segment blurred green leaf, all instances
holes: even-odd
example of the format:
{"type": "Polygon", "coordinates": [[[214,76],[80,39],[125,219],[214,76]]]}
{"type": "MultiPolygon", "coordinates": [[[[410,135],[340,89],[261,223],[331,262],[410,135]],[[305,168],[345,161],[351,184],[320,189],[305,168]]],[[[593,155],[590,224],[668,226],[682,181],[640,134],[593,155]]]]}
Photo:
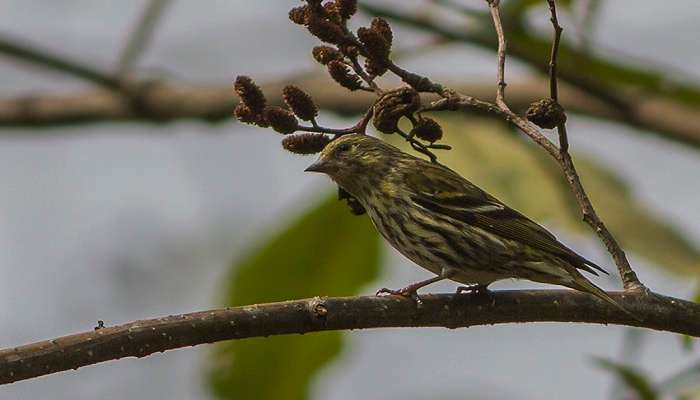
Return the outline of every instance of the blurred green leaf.
{"type": "Polygon", "coordinates": [[[613,361],[602,358],[594,358],[595,363],[600,367],[614,373],[627,387],[632,393],[636,394],[636,398],[639,400],[654,400],[658,398],[658,394],[644,373],[633,367],[613,362],[613,361]]]}
{"type": "MultiPolygon", "coordinates": [[[[226,288],[226,304],[231,306],[326,295],[354,295],[364,285],[375,279],[380,267],[379,239],[367,217],[353,217],[345,204],[338,201],[335,196],[329,196],[320,204],[314,206],[301,217],[246,256],[232,265],[232,275],[226,288]]],[[[310,380],[318,370],[338,354],[342,346],[342,338],[340,332],[324,332],[305,335],[292,335],[232,341],[217,346],[212,356],[209,378],[214,394],[221,399],[281,399],[298,400],[307,398],[310,380]]]]}
{"type": "MultiPolygon", "coordinates": [[[[447,135],[444,142],[453,146],[454,150],[439,152],[440,160],[509,205],[536,220],[554,227],[564,228],[581,234],[592,235],[591,230],[581,222],[581,214],[558,166],[540,149],[521,136],[514,134],[504,124],[471,118],[435,116],[440,120],[447,135]]],[[[651,261],[658,266],[676,273],[697,276],[700,272],[700,251],[687,240],[668,222],[638,201],[618,175],[588,157],[575,155],[574,159],[584,185],[602,219],[625,248],[651,261]]],[[[613,266],[609,265],[608,269],[613,272],[613,266]]]]}

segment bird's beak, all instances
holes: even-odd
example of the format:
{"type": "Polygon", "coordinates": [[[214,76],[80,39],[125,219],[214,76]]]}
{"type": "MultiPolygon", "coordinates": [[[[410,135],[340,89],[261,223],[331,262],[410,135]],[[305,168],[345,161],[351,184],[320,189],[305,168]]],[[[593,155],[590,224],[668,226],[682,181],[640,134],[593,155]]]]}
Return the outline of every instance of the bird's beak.
{"type": "Polygon", "coordinates": [[[324,173],[328,172],[328,163],[323,160],[319,159],[304,170],[306,172],[315,172],[324,173]]]}

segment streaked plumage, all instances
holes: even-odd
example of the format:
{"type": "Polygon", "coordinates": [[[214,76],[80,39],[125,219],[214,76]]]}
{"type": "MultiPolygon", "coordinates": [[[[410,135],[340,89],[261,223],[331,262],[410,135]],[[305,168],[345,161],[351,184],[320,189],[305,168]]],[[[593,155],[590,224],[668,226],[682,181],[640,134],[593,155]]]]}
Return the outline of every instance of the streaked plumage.
{"type": "MultiPolygon", "coordinates": [[[[388,242],[406,257],[439,276],[469,285],[485,286],[497,280],[515,278],[560,285],[590,293],[619,307],[605,292],[588,281],[578,270],[586,271],[597,275],[596,270],[605,272],[602,268],[577,254],[560,242],[546,229],[509,207],[446,167],[414,157],[383,141],[366,135],[346,135],[332,142],[324,149],[319,158],[308,170],[326,173],[362,204],[377,229],[388,242]]],[[[409,286],[409,291],[419,288],[420,284],[409,286]]]]}

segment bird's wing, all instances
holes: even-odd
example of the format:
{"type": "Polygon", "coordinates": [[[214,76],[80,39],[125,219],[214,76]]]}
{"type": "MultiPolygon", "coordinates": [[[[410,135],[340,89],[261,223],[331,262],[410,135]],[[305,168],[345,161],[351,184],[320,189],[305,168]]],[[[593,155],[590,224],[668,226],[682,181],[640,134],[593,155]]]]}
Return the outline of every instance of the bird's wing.
{"type": "Polygon", "coordinates": [[[577,254],[556,239],[556,237],[540,225],[518,212],[510,208],[495,198],[447,168],[432,165],[423,169],[422,173],[405,177],[405,183],[411,193],[410,197],[418,205],[431,211],[478,227],[501,237],[516,241],[557,256],[572,263],[576,267],[597,275],[594,269],[607,273],[604,269],[577,254]]]}

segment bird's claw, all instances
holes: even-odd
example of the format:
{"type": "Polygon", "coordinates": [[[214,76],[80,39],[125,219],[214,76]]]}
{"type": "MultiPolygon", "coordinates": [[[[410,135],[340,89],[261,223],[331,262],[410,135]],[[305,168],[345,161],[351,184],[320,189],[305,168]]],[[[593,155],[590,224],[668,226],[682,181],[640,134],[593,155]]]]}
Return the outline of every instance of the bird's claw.
{"type": "Polygon", "coordinates": [[[491,291],[487,287],[487,285],[477,284],[473,284],[469,285],[465,285],[457,287],[456,294],[461,295],[465,294],[483,296],[491,296],[491,291]]]}
{"type": "Polygon", "coordinates": [[[381,288],[376,292],[376,296],[390,295],[394,295],[412,299],[414,301],[418,304],[423,304],[416,290],[412,290],[409,288],[402,288],[397,290],[385,288],[381,288]]]}

